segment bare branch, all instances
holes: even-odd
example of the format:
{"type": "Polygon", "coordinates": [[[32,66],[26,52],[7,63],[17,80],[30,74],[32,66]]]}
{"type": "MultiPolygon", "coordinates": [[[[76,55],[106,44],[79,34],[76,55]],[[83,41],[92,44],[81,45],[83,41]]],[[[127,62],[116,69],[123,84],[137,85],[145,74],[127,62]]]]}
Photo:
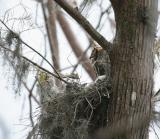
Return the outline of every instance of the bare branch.
{"type": "Polygon", "coordinates": [[[55,68],[58,70],[60,69],[59,56],[58,42],[57,37],[56,22],[56,14],[53,10],[54,7],[55,9],[55,2],[51,1],[53,0],[48,0],[47,6],[49,13],[48,21],[44,21],[47,22],[48,22],[49,30],[49,37],[51,37],[51,44],[53,44],[49,47],[51,47],[52,58],[53,56],[52,60],[55,68]]]}
{"type": "MultiPolygon", "coordinates": [[[[56,7],[56,3],[53,1],[52,0],[48,0],[47,5],[48,6],[44,7],[46,5],[42,4],[44,10],[44,8],[47,8],[49,15],[47,18],[48,19],[44,21],[46,22],[46,27],[47,25],[49,30],[47,31],[48,35],[48,36],[50,39],[50,50],[52,58],[52,61],[54,66],[57,71],[61,70],[60,69],[60,60],[59,53],[58,42],[57,35],[56,20],[56,12],[54,12],[58,9],[56,7]]],[[[57,86],[60,86],[61,84],[59,80],[57,79],[55,79],[55,82],[57,86]]],[[[47,12],[43,10],[44,14],[47,14],[44,12],[47,12]]]]}
{"type": "Polygon", "coordinates": [[[111,51],[111,48],[112,44],[105,39],[100,33],[98,33],[88,21],[89,20],[85,20],[87,19],[81,15],[77,10],[72,8],[68,3],[63,0],[53,0],[58,4],[71,16],[78,22],[91,37],[98,43],[101,47],[109,52],[111,51]]]}

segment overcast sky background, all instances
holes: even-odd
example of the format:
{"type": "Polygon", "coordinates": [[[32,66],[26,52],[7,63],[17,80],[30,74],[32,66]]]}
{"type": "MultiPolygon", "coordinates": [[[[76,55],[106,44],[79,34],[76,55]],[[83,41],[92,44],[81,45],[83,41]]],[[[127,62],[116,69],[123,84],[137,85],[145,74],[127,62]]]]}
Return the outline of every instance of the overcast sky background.
{"type": "MultiPolygon", "coordinates": [[[[0,115],[0,139],[23,139],[26,137],[28,131],[30,130],[29,121],[28,93],[24,90],[22,90],[20,98],[19,95],[15,95],[13,90],[12,81],[8,79],[12,76],[9,73],[11,72],[9,68],[5,67],[2,66],[2,60],[0,60],[0,115]],[[4,134],[1,133],[5,133],[5,138],[4,138],[4,134]],[[4,127],[6,128],[2,128],[2,126],[4,127]],[[6,130],[1,130],[4,129],[6,130]]],[[[76,60],[71,49],[68,47],[68,43],[65,38],[61,30],[59,28],[58,31],[58,36],[60,40],[61,40],[59,44],[61,52],[61,60],[64,61],[61,65],[64,68],[71,65],[76,63],[76,60]],[[66,58],[66,54],[67,56],[67,61],[66,58]]],[[[36,49],[43,53],[44,49],[41,49],[41,46],[44,45],[43,37],[40,31],[38,30],[33,30],[27,32],[23,34],[23,37],[25,41],[36,49]]],[[[83,48],[84,49],[87,47],[88,43],[86,38],[79,25],[77,25],[75,21],[69,21],[72,23],[72,27],[76,36],[78,36],[79,42],[83,48]]],[[[2,17],[7,9],[8,9],[18,4],[19,4],[19,0],[0,0],[0,17],[2,17]]],[[[112,40],[114,34],[113,34],[109,25],[109,21],[108,23],[107,21],[104,29],[101,33],[109,40],[112,40]]],[[[32,14],[33,12],[35,15],[36,3],[32,0],[27,0],[27,2],[25,0],[21,1],[28,7],[28,11],[32,14]]],[[[78,68],[78,72],[82,78],[81,82],[89,82],[90,80],[88,76],[84,71],[81,66],[78,68]]],[[[156,70],[155,79],[155,90],[157,90],[160,86],[160,81],[159,83],[160,76],[160,72],[156,70]]],[[[95,8],[89,12],[92,12],[92,16],[88,19],[94,24],[92,25],[96,25],[96,24],[95,20],[98,15],[95,8]]],[[[16,7],[13,13],[14,16],[21,14],[23,10],[19,7],[16,7]]],[[[42,17],[41,12],[39,9],[39,17],[38,21],[43,23],[43,15],[42,17]]],[[[29,56],[33,57],[33,54],[29,55],[27,54],[30,54],[27,49],[26,51],[26,55],[29,56]]],[[[156,139],[153,133],[152,134],[151,139],[156,139]]],[[[71,19],[71,16],[67,18],[71,19]]],[[[1,55],[0,59],[2,59],[1,55]]],[[[79,0],[78,3],[80,2],[79,0]]],[[[160,34],[159,32],[158,35],[160,34]]],[[[50,60],[49,56],[48,57],[50,60]]]]}

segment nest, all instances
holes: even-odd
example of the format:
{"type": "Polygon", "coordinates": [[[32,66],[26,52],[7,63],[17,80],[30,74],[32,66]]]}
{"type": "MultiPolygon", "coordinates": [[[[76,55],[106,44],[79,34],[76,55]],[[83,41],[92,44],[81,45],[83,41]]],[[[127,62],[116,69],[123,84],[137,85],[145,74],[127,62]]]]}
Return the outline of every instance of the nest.
{"type": "Polygon", "coordinates": [[[45,102],[42,103],[42,109],[38,127],[41,134],[41,137],[45,139],[86,139],[90,138],[97,129],[106,125],[107,117],[107,107],[109,100],[109,92],[110,88],[108,87],[108,83],[106,83],[106,79],[102,80],[104,81],[98,81],[98,82],[87,85],[83,85],[73,82],[68,84],[63,91],[59,91],[59,93],[53,95],[50,99],[45,102]]]}

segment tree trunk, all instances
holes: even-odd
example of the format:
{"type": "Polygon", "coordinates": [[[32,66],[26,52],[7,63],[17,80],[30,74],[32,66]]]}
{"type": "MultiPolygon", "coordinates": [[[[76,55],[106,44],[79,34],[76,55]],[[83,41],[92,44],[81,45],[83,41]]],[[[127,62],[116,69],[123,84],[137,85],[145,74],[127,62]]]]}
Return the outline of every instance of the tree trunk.
{"type": "Polygon", "coordinates": [[[112,94],[108,112],[108,126],[112,125],[114,127],[113,130],[116,134],[112,135],[112,138],[121,139],[147,139],[148,137],[149,120],[151,113],[152,109],[151,104],[152,91],[153,87],[153,55],[152,51],[154,44],[156,25],[157,19],[156,15],[158,2],[157,0],[121,0],[119,1],[115,0],[111,0],[112,5],[115,13],[116,27],[117,31],[113,49],[110,55],[112,68],[111,72],[112,80],[112,94]],[[122,129],[120,133],[115,130],[119,130],[118,127],[122,129]],[[146,119],[145,122],[140,122],[144,119],[146,119]]]}

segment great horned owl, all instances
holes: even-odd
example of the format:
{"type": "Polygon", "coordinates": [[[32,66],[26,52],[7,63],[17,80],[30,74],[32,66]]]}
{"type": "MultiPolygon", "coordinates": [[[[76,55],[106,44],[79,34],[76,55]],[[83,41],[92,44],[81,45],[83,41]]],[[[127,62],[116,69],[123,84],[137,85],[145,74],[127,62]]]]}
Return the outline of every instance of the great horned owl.
{"type": "Polygon", "coordinates": [[[111,88],[111,77],[110,79],[111,66],[109,56],[107,52],[101,47],[99,46],[97,47],[95,42],[94,48],[91,54],[90,58],[92,62],[94,68],[96,72],[97,76],[96,80],[94,85],[97,85],[97,90],[100,94],[101,96],[101,103],[98,104],[95,108],[93,112],[93,115],[90,122],[89,127],[89,132],[94,133],[98,129],[103,127],[106,126],[107,120],[107,119],[106,115],[108,111],[108,107],[107,106],[104,110],[103,107],[103,105],[108,106],[109,100],[110,100],[111,88]],[[98,112],[98,116],[97,114],[98,112]]]}
{"type": "Polygon", "coordinates": [[[90,58],[94,68],[98,77],[99,76],[105,75],[109,77],[110,75],[110,69],[111,71],[110,67],[111,68],[109,56],[107,52],[101,47],[95,47],[92,51],[90,58]]]}

